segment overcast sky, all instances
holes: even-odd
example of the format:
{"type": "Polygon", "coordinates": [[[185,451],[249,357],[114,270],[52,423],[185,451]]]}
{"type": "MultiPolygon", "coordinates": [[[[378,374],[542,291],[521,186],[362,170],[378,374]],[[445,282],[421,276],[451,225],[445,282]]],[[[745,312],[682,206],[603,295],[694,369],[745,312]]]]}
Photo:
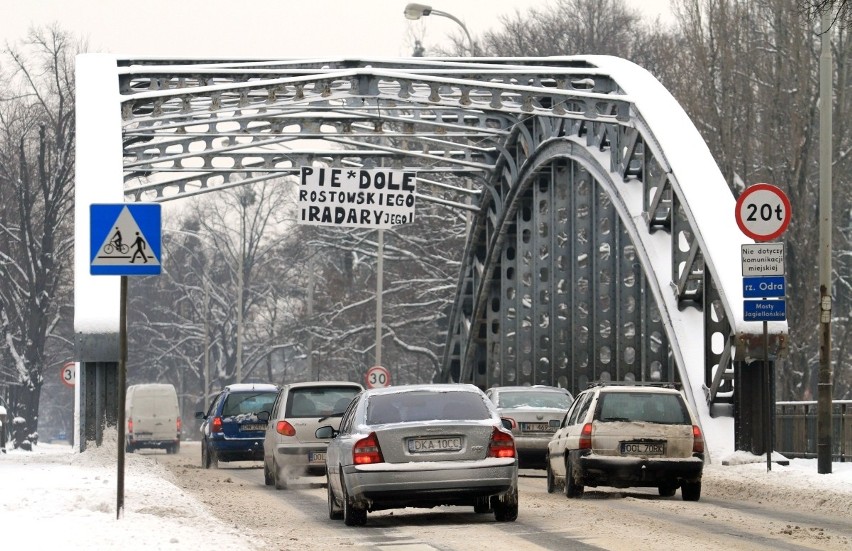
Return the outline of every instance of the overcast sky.
{"type": "MultiPolygon", "coordinates": [[[[328,56],[375,57],[405,57],[411,54],[414,36],[420,36],[427,45],[439,44],[461,30],[451,19],[433,15],[416,22],[406,20],[403,13],[407,0],[252,0],[241,2],[230,0],[18,0],[4,3],[0,23],[0,37],[6,42],[14,42],[24,37],[29,27],[58,23],[61,27],[89,40],[89,50],[119,54],[174,57],[305,57],[328,56]]],[[[448,12],[462,20],[474,36],[498,27],[499,16],[553,4],[556,0],[440,0],[431,3],[434,9],[448,12]]],[[[669,0],[626,0],[627,4],[641,9],[646,15],[670,20],[669,0]]],[[[565,52],[566,55],[593,52],[565,52]]]]}

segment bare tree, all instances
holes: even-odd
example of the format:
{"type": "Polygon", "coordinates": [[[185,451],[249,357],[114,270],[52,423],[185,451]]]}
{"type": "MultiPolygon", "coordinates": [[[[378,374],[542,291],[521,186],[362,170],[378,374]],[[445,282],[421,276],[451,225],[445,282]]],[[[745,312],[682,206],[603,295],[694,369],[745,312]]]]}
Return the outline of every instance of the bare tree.
{"type": "Polygon", "coordinates": [[[0,90],[0,188],[3,194],[0,215],[0,332],[3,358],[2,377],[14,384],[14,404],[17,414],[26,419],[28,433],[37,433],[39,404],[44,370],[50,366],[44,350],[60,319],[61,296],[70,292],[67,279],[72,265],[73,228],[72,221],[74,158],[74,91],[73,58],[83,48],[68,33],[52,28],[32,30],[21,46],[7,46],[3,53],[8,61],[0,90]]]}
{"type": "MultiPolygon", "coordinates": [[[[796,7],[796,0],[773,0],[755,3],[735,0],[679,0],[675,6],[681,47],[667,66],[671,72],[665,81],[692,118],[709,145],[735,195],[746,186],[761,182],[776,184],[789,195],[793,208],[792,223],[782,239],[786,244],[790,341],[789,360],[779,375],[779,395],[786,400],[815,396],[819,355],[818,332],[819,315],[817,270],[818,233],[817,210],[819,99],[818,74],[819,24],[811,22],[796,7]]],[[[850,60],[847,31],[837,26],[831,32],[837,59],[835,120],[843,121],[835,129],[835,144],[841,144],[837,166],[848,170],[835,170],[835,204],[843,214],[849,211],[849,163],[842,151],[850,142],[845,121],[848,117],[848,64],[850,60]]],[[[838,380],[848,379],[849,347],[837,341],[838,380]]],[[[849,235],[837,232],[834,238],[834,251],[850,251],[849,235]]],[[[837,274],[841,283],[848,287],[848,275],[837,274]]]]}
{"type": "Polygon", "coordinates": [[[290,310],[287,299],[300,265],[291,258],[302,253],[293,250],[287,229],[292,222],[291,183],[275,182],[244,187],[218,193],[191,205],[173,222],[176,228],[164,231],[164,274],[131,289],[133,319],[129,323],[138,329],[132,337],[138,345],[129,359],[133,372],[146,380],[170,380],[187,394],[205,401],[207,392],[237,381],[238,361],[242,361],[241,380],[268,380],[270,354],[280,346],[282,321],[290,310]],[[204,388],[206,364],[210,388],[204,388]],[[242,351],[238,355],[238,337],[242,351]]]}
{"type": "Polygon", "coordinates": [[[852,7],[848,0],[800,0],[800,10],[812,21],[819,23],[823,13],[828,11],[831,18],[832,26],[838,24],[841,26],[849,27],[852,22],[852,7]]]}
{"type": "MultiPolygon", "coordinates": [[[[395,384],[429,382],[439,366],[447,329],[447,315],[453,300],[463,246],[465,222],[464,214],[425,202],[418,205],[414,224],[384,231],[383,268],[382,363],[390,369],[395,384]]],[[[314,275],[316,284],[313,316],[304,316],[295,332],[304,344],[312,337],[314,362],[318,376],[361,381],[366,370],[375,363],[376,353],[375,331],[376,319],[377,236],[376,230],[312,227],[300,227],[299,234],[316,256],[314,275]]]]}
{"type": "Polygon", "coordinates": [[[633,52],[634,41],[643,21],[638,10],[629,8],[623,0],[557,0],[554,5],[540,10],[533,9],[523,12],[516,10],[513,15],[501,17],[502,29],[485,33],[481,44],[488,55],[503,56],[538,56],[592,54],[611,55],[630,58],[633,52]]]}

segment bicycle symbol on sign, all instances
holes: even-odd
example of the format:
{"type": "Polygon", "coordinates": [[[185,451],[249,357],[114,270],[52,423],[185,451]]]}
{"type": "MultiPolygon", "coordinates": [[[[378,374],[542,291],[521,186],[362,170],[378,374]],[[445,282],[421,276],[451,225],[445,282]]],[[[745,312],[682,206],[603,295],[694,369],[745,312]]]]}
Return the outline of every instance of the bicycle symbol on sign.
{"type": "Polygon", "coordinates": [[[112,239],[102,247],[105,255],[110,255],[117,251],[122,254],[125,254],[129,252],[129,246],[122,242],[122,238],[121,233],[117,227],[112,239]]]}
{"type": "Polygon", "coordinates": [[[129,252],[129,246],[125,244],[121,244],[119,249],[115,244],[111,242],[104,245],[103,250],[105,254],[110,255],[114,253],[117,249],[120,253],[124,254],[129,252]]]}

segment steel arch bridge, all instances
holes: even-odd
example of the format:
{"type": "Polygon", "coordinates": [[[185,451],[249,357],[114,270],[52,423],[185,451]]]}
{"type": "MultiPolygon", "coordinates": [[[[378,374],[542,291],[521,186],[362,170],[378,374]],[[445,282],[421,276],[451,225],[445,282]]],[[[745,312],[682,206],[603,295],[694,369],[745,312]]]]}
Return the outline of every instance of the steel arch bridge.
{"type": "MultiPolygon", "coordinates": [[[[786,347],[786,323],[768,323],[769,355],[764,357],[762,324],[743,320],[739,244],[749,242],[739,231],[733,215],[735,201],[697,130],[671,95],[648,72],[622,59],[599,56],[532,58],[165,60],[86,55],[78,57],[77,243],[86,243],[89,202],[163,201],[296,174],[302,166],[318,163],[355,167],[378,163],[418,171],[418,200],[437,201],[472,213],[442,367],[434,379],[479,385],[552,384],[578,391],[592,381],[680,381],[705,422],[720,404],[732,404],[736,448],[759,452],[762,439],[754,431],[771,395],[762,381],[786,347]],[[449,186],[470,199],[451,202],[429,195],[430,186],[449,186]]],[[[117,361],[117,306],[85,299],[94,287],[101,296],[112,286],[89,276],[85,247],[77,246],[76,283],[77,360],[91,366],[117,361]]]]}

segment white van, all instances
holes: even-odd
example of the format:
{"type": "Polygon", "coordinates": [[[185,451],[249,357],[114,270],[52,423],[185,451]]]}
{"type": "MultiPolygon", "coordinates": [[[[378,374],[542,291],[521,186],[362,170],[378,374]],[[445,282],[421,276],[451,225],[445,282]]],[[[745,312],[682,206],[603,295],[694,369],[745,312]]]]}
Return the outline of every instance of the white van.
{"type": "Polygon", "coordinates": [[[180,446],[181,421],[176,390],[173,385],[155,383],[132,385],[127,389],[125,407],[126,421],[127,425],[125,443],[125,448],[128,453],[140,448],[163,448],[168,453],[177,453],[180,446]]]}

